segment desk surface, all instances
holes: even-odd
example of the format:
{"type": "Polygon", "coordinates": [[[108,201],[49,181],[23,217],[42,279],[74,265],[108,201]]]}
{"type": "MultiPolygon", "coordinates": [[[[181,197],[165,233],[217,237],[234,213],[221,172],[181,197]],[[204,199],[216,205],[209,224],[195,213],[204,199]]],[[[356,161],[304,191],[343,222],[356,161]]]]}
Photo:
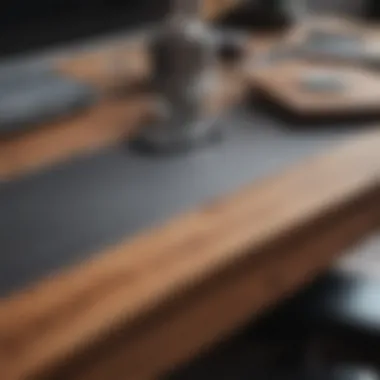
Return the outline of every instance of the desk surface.
{"type": "Polygon", "coordinates": [[[178,292],[192,292],[192,283],[217,282],[219,270],[235,267],[234,262],[250,260],[242,267],[254,272],[234,278],[237,284],[223,281],[216,294],[199,290],[199,306],[177,300],[180,306],[179,325],[169,317],[163,327],[155,322],[122,342],[128,342],[127,353],[98,358],[95,365],[70,375],[72,379],[104,379],[111,371],[131,373],[131,379],[147,379],[190,357],[197,350],[239,325],[269,302],[273,302],[304,283],[310,274],[323,270],[337,253],[371,231],[380,222],[378,132],[373,131],[367,137],[355,139],[335,151],[331,148],[355,132],[349,127],[296,131],[259,115],[242,110],[222,121],[229,127],[228,136],[220,143],[184,156],[155,159],[137,156],[129,152],[125,144],[120,144],[1,185],[0,198],[1,293],[3,297],[17,290],[22,291],[0,301],[0,342],[5,351],[0,360],[7,372],[4,379],[14,380],[45,371],[55,370],[72,351],[91,346],[96,337],[108,337],[108,332],[131,318],[132,329],[139,317],[164,306],[178,292]],[[306,238],[310,245],[295,251],[287,247],[287,236],[294,236],[298,241],[306,238]],[[310,228],[321,217],[328,230],[313,229],[316,239],[310,239],[310,228]],[[141,352],[147,352],[155,358],[147,367],[141,352]],[[155,356],[164,343],[173,349],[155,356]],[[182,341],[177,338],[188,330],[193,332],[182,341]],[[120,359],[126,356],[132,359],[121,362],[131,368],[120,367],[120,359]],[[278,240],[279,246],[270,254],[269,247],[278,240]],[[194,209],[200,210],[185,217],[180,216],[194,209]],[[318,153],[323,157],[314,160],[309,157],[318,153]],[[257,181],[271,175],[275,176],[265,181],[257,181]],[[36,286],[29,286],[39,280],[44,280],[36,286]],[[298,169],[288,169],[297,163],[298,169]]]}
{"type": "MultiPolygon", "coordinates": [[[[98,148],[36,171],[26,172],[20,177],[0,183],[0,244],[2,251],[0,262],[0,364],[5,369],[5,380],[20,380],[45,370],[55,370],[71,352],[86,349],[109,335],[109,331],[128,324],[128,347],[119,354],[120,342],[100,360],[92,361],[90,370],[74,370],[69,379],[101,379],[119,373],[121,363],[133,379],[147,379],[178,362],[243,322],[246,318],[301,284],[308,275],[325,268],[336,254],[377,226],[380,219],[379,182],[379,132],[372,127],[361,126],[359,136],[356,126],[331,126],[318,129],[294,129],[258,112],[243,107],[225,116],[221,122],[227,133],[222,141],[182,156],[153,158],[138,156],[128,150],[125,138],[110,139],[110,144],[94,145],[98,148]],[[136,318],[146,316],[158,312],[158,320],[147,319],[148,327],[135,326],[136,318]],[[172,350],[158,350],[168,339],[173,345],[172,350]],[[232,272],[220,281],[218,274],[231,268],[232,272]],[[191,298],[194,285],[200,286],[195,300],[191,298]],[[235,273],[235,262],[245,264],[235,273]],[[151,358],[148,367],[142,351],[151,358]],[[178,334],[186,334],[186,339],[178,341],[178,334]]],[[[104,131],[110,116],[123,125],[123,119],[111,109],[104,117],[104,131]]],[[[95,115],[77,124],[89,130],[99,118],[95,115]]],[[[70,140],[76,139],[76,130],[73,122],[70,140]]],[[[17,163],[17,153],[12,159],[17,163]]]]}
{"type": "Polygon", "coordinates": [[[129,151],[125,141],[113,146],[29,175],[21,179],[5,183],[0,188],[0,244],[3,253],[0,259],[0,289],[2,295],[61,268],[81,261],[134,234],[166,221],[177,215],[234,191],[251,182],[280,171],[314,154],[324,152],[355,131],[347,126],[333,126],[322,129],[293,130],[277,121],[249,110],[236,110],[221,122],[226,128],[226,133],[223,141],[183,156],[154,158],[141,157],[129,151]]]}

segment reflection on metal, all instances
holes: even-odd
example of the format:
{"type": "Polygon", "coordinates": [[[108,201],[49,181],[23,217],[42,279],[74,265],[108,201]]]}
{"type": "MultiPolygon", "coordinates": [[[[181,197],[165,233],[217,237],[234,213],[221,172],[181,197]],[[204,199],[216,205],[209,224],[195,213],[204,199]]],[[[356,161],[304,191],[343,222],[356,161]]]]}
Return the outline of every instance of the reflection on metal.
{"type": "Polygon", "coordinates": [[[310,17],[310,10],[309,5],[307,0],[282,0],[283,8],[287,14],[294,22],[299,23],[305,22],[308,17],[309,15],[310,17]]]}
{"type": "Polygon", "coordinates": [[[145,127],[137,138],[137,146],[147,148],[148,150],[165,152],[182,150],[191,147],[207,140],[214,131],[216,115],[210,115],[205,106],[208,102],[214,81],[213,71],[215,67],[217,43],[209,29],[200,19],[202,1],[188,0],[173,0],[173,11],[165,21],[151,42],[150,51],[154,70],[153,79],[153,86],[159,98],[158,106],[161,116],[157,122],[145,127]]]}

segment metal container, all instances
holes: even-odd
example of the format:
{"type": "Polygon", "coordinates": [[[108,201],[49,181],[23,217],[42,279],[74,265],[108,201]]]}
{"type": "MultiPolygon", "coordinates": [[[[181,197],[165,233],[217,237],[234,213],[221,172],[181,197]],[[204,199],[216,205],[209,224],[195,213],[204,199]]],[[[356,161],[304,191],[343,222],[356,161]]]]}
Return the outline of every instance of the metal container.
{"type": "Polygon", "coordinates": [[[154,69],[153,80],[153,87],[158,97],[160,116],[157,122],[143,128],[137,139],[139,144],[151,150],[158,151],[172,151],[183,150],[208,139],[215,123],[216,115],[209,115],[206,106],[216,79],[214,75],[217,47],[213,35],[199,17],[202,1],[190,0],[174,0],[172,12],[155,34],[150,45],[150,53],[154,69]]]}

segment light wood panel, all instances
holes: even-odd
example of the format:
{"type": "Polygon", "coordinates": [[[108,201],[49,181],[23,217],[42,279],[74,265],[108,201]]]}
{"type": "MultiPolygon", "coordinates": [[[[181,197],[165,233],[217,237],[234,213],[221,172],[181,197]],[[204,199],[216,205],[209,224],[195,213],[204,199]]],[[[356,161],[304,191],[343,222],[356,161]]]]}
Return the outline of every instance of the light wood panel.
{"type": "Polygon", "coordinates": [[[152,69],[150,63],[146,44],[142,40],[137,40],[131,42],[112,44],[98,50],[85,53],[81,53],[68,57],[59,59],[56,63],[57,68],[64,74],[79,80],[94,85],[106,94],[115,90],[122,86],[125,88],[133,87],[149,80],[152,69]]]}
{"type": "Polygon", "coordinates": [[[235,272],[226,274],[194,296],[184,299],[180,307],[150,324],[143,324],[139,331],[124,335],[125,341],[108,342],[91,358],[96,360],[96,364],[80,363],[68,368],[68,372],[73,380],[104,380],[111,374],[117,379],[123,379],[122,374],[134,379],[158,379],[160,375],[192,359],[207,350],[214,344],[228,338],[229,334],[282,299],[289,296],[299,288],[308,284],[317,274],[326,270],[332,259],[342,253],[365,234],[373,230],[379,221],[379,210],[373,210],[372,202],[379,202],[379,196],[364,205],[362,212],[347,213],[339,220],[322,231],[314,230],[315,236],[310,236],[291,247],[283,245],[277,248],[284,255],[277,257],[268,257],[265,263],[253,260],[235,272]],[[161,347],[169,347],[169,352],[162,352],[161,347]],[[149,364],[145,363],[149,357],[149,364]],[[284,270],[290,266],[293,268],[284,270]]]}
{"type": "Polygon", "coordinates": [[[0,180],[10,180],[21,175],[59,163],[107,146],[128,137],[136,128],[154,115],[153,99],[146,96],[125,100],[105,101],[92,109],[80,115],[51,124],[42,126],[38,129],[9,138],[0,140],[0,180]]]}
{"type": "Polygon", "coordinates": [[[216,341],[265,307],[292,291],[323,269],[345,248],[380,225],[380,132],[376,130],[356,137],[322,156],[312,158],[296,167],[248,187],[237,193],[208,205],[192,213],[99,254],[95,259],[0,302],[0,364],[4,380],[53,378],[53,374],[63,363],[67,366],[59,371],[63,379],[150,379],[188,358],[206,346],[216,341]]]}

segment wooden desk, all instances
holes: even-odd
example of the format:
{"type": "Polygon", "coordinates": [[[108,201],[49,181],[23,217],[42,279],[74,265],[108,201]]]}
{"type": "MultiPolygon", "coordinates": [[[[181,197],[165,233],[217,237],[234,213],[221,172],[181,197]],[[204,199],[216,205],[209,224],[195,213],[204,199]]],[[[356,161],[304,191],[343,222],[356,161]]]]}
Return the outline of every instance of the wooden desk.
{"type": "Polygon", "coordinates": [[[148,53],[144,41],[137,40],[128,42],[125,44],[121,43],[116,45],[91,52],[86,53],[82,53],[62,59],[57,62],[57,66],[60,71],[67,75],[94,85],[104,91],[111,91],[122,82],[126,87],[136,85],[149,79],[151,70],[148,53]]]}
{"type": "Polygon", "coordinates": [[[107,249],[86,262],[1,301],[0,306],[0,361],[3,379],[10,380],[31,378],[50,379],[58,372],[62,378],[79,379],[104,379],[122,374],[126,379],[149,379],[185,360],[227,334],[264,309],[292,292],[325,268],[349,246],[380,225],[380,186],[379,131],[374,131],[354,138],[324,155],[308,160],[281,174],[253,184],[240,191],[129,240],[107,249]]]}
{"type": "MultiPolygon", "coordinates": [[[[0,299],[0,366],[3,380],[50,379],[96,380],[105,379],[152,379],[194,356],[273,304],[289,295],[327,267],[350,246],[380,226],[380,134],[377,128],[350,137],[334,136],[335,143],[327,149],[329,135],[315,144],[315,136],[286,135],[282,129],[267,135],[266,129],[273,125],[253,117],[222,146],[185,158],[164,161],[128,156],[121,147],[110,153],[111,147],[148,112],[146,97],[125,105],[125,100],[112,100],[80,117],[14,140],[4,141],[0,154],[0,169],[9,179],[16,173],[35,171],[33,175],[11,181],[0,189],[0,199],[3,215],[7,212],[10,220],[1,220],[0,246],[4,249],[2,259],[19,260],[20,271],[10,265],[6,275],[11,277],[13,271],[25,276],[38,261],[48,266],[54,255],[71,256],[65,264],[38,276],[20,289],[13,290],[0,299]],[[149,222],[161,211],[159,222],[122,237],[124,225],[139,223],[144,206],[147,210],[149,222]],[[157,203],[182,205],[181,192],[187,192],[188,213],[178,206],[169,211],[158,208],[157,203]],[[133,196],[151,187],[153,191],[135,207],[133,196]],[[301,151],[284,167],[279,163],[298,147],[301,151]],[[73,154],[85,151],[94,157],[88,161],[73,154]],[[266,127],[254,134],[251,130],[260,122],[266,127]],[[157,182],[143,182],[149,174],[157,182]],[[92,249],[82,243],[94,239],[92,249]],[[47,162],[53,167],[38,172],[47,162]],[[178,174],[175,178],[168,173],[174,171],[178,174]],[[111,161],[107,162],[107,155],[112,153],[111,161]]],[[[228,122],[237,129],[236,118],[228,122]]]]}

